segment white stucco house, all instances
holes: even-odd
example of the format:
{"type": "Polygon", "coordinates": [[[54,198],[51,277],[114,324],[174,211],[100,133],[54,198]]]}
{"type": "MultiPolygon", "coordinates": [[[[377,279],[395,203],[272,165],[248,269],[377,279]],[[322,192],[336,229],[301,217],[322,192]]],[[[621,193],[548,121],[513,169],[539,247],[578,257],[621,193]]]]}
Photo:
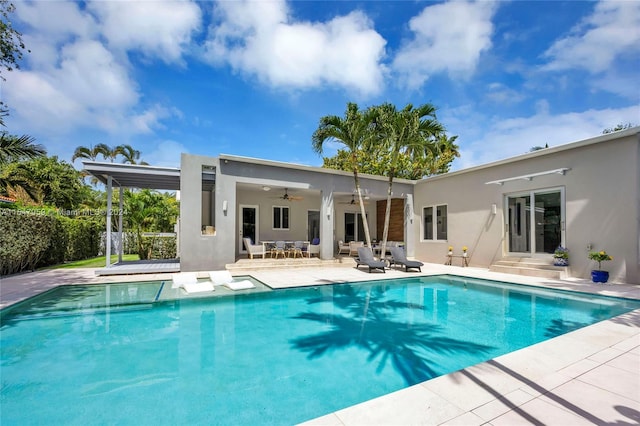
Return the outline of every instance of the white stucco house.
{"type": "MultiPolygon", "coordinates": [[[[560,245],[569,248],[570,262],[564,273],[569,276],[587,278],[596,265],[587,257],[590,250],[605,250],[615,258],[605,265],[611,281],[640,284],[640,126],[626,130],[537,151],[495,162],[417,181],[395,180],[393,191],[391,240],[403,240],[408,255],[425,262],[445,263],[449,246],[458,254],[467,246],[471,266],[515,272],[517,268],[524,270],[535,264],[551,264],[553,250],[560,245]]],[[[181,154],[180,169],[85,162],[85,169],[112,187],[145,187],[180,191],[179,245],[181,271],[221,269],[246,254],[242,238],[249,237],[254,241],[320,239],[320,259],[330,259],[337,255],[337,241],[364,240],[360,208],[352,202],[355,188],[352,173],[319,168],[222,154],[216,157],[181,154]]],[[[367,200],[366,213],[372,238],[381,239],[387,181],[384,177],[363,175],[360,182],[367,200]]]]}

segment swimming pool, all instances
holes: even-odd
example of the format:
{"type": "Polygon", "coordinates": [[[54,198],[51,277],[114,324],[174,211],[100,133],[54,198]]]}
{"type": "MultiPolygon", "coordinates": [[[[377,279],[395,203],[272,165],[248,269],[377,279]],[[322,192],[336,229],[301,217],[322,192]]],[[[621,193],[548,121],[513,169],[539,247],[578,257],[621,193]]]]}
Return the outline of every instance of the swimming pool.
{"type": "Polygon", "coordinates": [[[89,423],[150,424],[291,424],[310,419],[483,361],[640,307],[640,302],[519,286],[473,279],[442,276],[375,281],[350,285],[337,285],[188,300],[161,300],[161,283],[70,287],[1,312],[1,399],[3,424],[83,424],[89,423]]]}

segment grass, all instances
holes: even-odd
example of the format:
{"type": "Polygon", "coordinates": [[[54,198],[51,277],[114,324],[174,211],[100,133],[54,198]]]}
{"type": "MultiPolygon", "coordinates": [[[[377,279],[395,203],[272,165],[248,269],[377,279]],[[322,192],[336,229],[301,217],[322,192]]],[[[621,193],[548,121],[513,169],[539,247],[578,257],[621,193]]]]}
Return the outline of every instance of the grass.
{"type": "MultiPolygon", "coordinates": [[[[88,259],[80,260],[52,266],[45,269],[60,269],[83,268],[98,268],[106,266],[106,256],[101,256],[88,259]]],[[[123,261],[132,261],[139,260],[139,256],[136,254],[124,254],[123,257],[123,261]]],[[[111,264],[118,262],[118,255],[111,255],[111,264]]]]}

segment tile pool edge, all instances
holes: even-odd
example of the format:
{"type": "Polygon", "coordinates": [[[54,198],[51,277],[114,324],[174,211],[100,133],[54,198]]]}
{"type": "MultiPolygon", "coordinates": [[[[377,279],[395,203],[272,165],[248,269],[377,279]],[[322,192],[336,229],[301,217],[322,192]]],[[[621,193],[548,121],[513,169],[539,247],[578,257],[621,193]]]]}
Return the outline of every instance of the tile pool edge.
{"type": "MultiPolygon", "coordinates": [[[[491,404],[503,404],[510,399],[504,395],[520,391],[530,395],[530,399],[520,402],[514,397],[511,403],[516,407],[543,395],[553,394],[554,388],[578,379],[585,368],[591,370],[610,361],[612,348],[621,354],[637,348],[640,341],[640,309],[632,311],[512,352],[484,362],[369,400],[305,422],[304,426],[323,425],[387,424],[438,424],[455,421],[459,416],[462,424],[484,424],[497,417],[481,417],[476,413],[482,413],[482,408],[491,404]]],[[[505,407],[500,414],[511,411],[505,407]]]]}

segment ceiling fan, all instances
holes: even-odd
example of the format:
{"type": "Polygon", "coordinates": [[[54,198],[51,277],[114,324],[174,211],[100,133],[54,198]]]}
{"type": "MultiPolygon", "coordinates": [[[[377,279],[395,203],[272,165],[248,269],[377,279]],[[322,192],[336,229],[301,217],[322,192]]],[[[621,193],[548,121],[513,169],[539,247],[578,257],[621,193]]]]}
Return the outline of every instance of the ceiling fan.
{"type": "MultiPolygon", "coordinates": [[[[355,200],[355,196],[356,195],[352,194],[352,197],[350,201],[346,201],[339,204],[355,205],[357,205],[359,204],[357,200],[355,200]]],[[[363,199],[363,203],[366,205],[369,203],[363,199]]]]}
{"type": "Polygon", "coordinates": [[[304,198],[300,196],[290,195],[288,193],[288,188],[285,188],[285,192],[284,192],[283,196],[277,197],[277,198],[288,201],[299,201],[303,199],[304,198]]]}

